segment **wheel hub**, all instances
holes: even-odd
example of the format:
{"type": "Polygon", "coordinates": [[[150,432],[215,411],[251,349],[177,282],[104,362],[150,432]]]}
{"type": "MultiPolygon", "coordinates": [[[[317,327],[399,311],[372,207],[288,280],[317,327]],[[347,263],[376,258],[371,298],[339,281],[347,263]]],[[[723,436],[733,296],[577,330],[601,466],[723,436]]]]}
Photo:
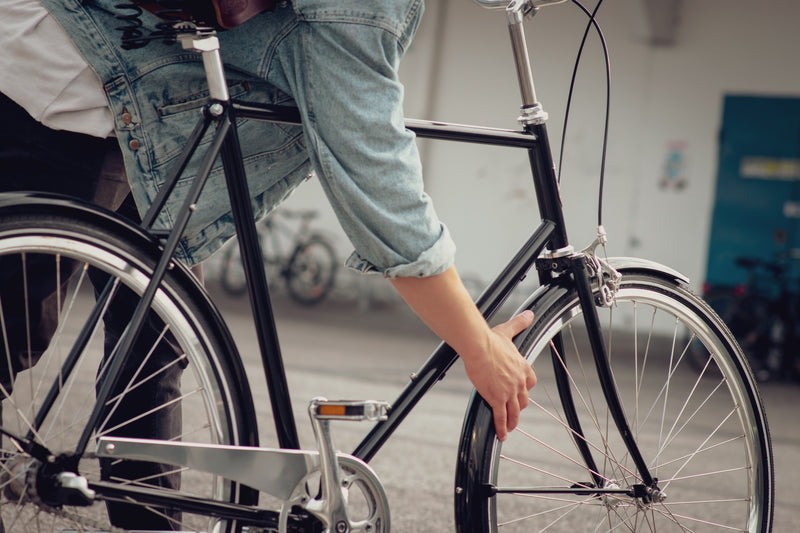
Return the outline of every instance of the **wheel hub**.
{"type": "Polygon", "coordinates": [[[11,500],[21,502],[29,502],[47,508],[57,508],[65,505],[70,506],[90,506],[94,501],[95,492],[88,487],[88,480],[67,468],[68,459],[55,460],[51,463],[43,463],[37,459],[20,454],[7,460],[4,465],[0,477],[5,496],[11,500]]]}
{"type": "Polygon", "coordinates": [[[639,501],[641,505],[647,505],[655,503],[663,503],[667,498],[666,493],[659,488],[655,479],[652,486],[638,485],[633,485],[631,488],[631,493],[633,497],[639,501]]]}

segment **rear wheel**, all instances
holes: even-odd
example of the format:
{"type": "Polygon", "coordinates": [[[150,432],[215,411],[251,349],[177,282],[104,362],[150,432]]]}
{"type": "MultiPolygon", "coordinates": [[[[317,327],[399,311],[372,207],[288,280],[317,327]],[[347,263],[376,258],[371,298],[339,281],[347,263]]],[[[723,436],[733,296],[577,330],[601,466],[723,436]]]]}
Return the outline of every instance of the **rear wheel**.
{"type": "Polygon", "coordinates": [[[338,266],[335,252],[331,244],[321,236],[312,236],[296,247],[284,271],[288,292],[295,301],[304,305],[312,305],[320,302],[327,296],[333,286],[338,266]]]}
{"type": "MultiPolygon", "coordinates": [[[[79,444],[113,350],[151,276],[156,246],[142,238],[127,240],[132,231],[75,220],[74,214],[52,215],[47,207],[38,214],[0,214],[0,330],[4,355],[0,370],[3,430],[37,441],[59,458],[56,464],[86,479],[91,489],[101,479],[116,486],[157,487],[167,494],[192,495],[221,501],[252,503],[252,491],[222,478],[189,469],[144,462],[98,460],[92,453],[98,437],[115,436],[169,439],[212,444],[256,444],[256,429],[249,389],[227,332],[187,273],[176,268],[169,271],[151,307],[146,324],[123,371],[121,382],[114,390],[84,448],[79,444]],[[97,295],[107,287],[115,294],[106,306],[96,307],[97,295]],[[100,314],[95,326],[85,327],[94,310],[100,314]],[[85,346],[77,346],[84,328],[85,346]]],[[[66,492],[53,485],[52,467],[30,458],[9,436],[3,436],[0,472],[0,512],[4,532],[109,531],[116,528],[198,531],[229,530],[226,525],[214,519],[172,509],[98,500],[86,507],[58,500],[70,495],[79,499],[83,491],[66,492]]]]}
{"type": "Polygon", "coordinates": [[[456,482],[456,519],[459,531],[638,532],[705,532],[738,531],[765,533],[771,530],[774,476],[770,440],[763,408],[748,364],[728,329],[703,301],[672,281],[645,273],[624,273],[614,307],[598,309],[615,382],[632,432],[651,473],[664,497],[653,499],[624,493],[643,483],[615,427],[598,382],[577,296],[572,288],[552,288],[529,304],[537,316],[536,324],[521,341],[521,352],[536,366],[539,382],[531,393],[531,405],[523,411],[519,426],[503,444],[496,440],[490,408],[476,396],[465,418],[456,482]],[[584,436],[570,428],[555,384],[554,368],[565,368],[584,436]],[[699,371],[686,358],[693,342],[703,349],[705,364],[699,371]],[[598,471],[591,472],[578,449],[581,445],[589,450],[598,471]]]}

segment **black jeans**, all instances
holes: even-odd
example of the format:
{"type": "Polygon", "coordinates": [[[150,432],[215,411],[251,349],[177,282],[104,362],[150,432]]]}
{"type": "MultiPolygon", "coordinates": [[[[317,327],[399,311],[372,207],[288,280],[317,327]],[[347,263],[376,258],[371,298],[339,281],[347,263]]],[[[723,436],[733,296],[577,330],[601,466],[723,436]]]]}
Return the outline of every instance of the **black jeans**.
{"type": "MultiPolygon", "coordinates": [[[[138,214],[127,189],[120,151],[114,139],[102,139],[70,132],[51,130],[31,118],[26,111],[0,93],[0,192],[21,191],[39,191],[65,194],[98,203],[137,221],[138,214]]],[[[8,317],[8,339],[0,339],[0,357],[10,358],[11,365],[0,362],[0,381],[9,391],[13,386],[14,374],[34,364],[47,347],[57,325],[43,303],[48,295],[60,289],[47,279],[53,277],[54,264],[46,265],[50,258],[27,260],[28,299],[34,301],[28,315],[35,324],[29,344],[24,334],[15,339],[15,332],[24,332],[26,327],[14,327],[14,321],[23,322],[27,317],[8,317]],[[52,273],[40,283],[35,283],[36,270],[52,273]],[[31,293],[39,291],[41,297],[33,298],[31,293]]],[[[114,412],[109,428],[178,397],[182,365],[171,364],[170,368],[131,392],[114,412]]],[[[180,405],[177,401],[171,408],[158,410],[114,431],[115,436],[167,439],[177,437],[181,430],[180,405]]],[[[101,465],[102,478],[149,479],[149,484],[178,489],[180,482],[179,474],[163,474],[171,467],[147,462],[124,461],[114,464],[104,461],[101,465]]],[[[112,524],[126,529],[173,530],[178,525],[161,515],[180,520],[179,515],[161,510],[149,513],[140,507],[110,502],[108,510],[112,524]]],[[[104,319],[105,353],[110,354],[128,322],[138,299],[130,290],[122,290],[114,298],[104,319]]],[[[164,325],[156,316],[149,316],[119,383],[123,385],[155,342],[164,325]]],[[[12,263],[12,259],[0,258],[0,297],[4,302],[22,298],[21,265],[12,263]]],[[[169,337],[164,337],[154,351],[141,375],[147,375],[175,361],[180,352],[169,337]]],[[[109,276],[92,269],[89,274],[96,291],[102,291],[109,276]]],[[[65,280],[73,266],[69,263],[61,265],[65,280]]]]}

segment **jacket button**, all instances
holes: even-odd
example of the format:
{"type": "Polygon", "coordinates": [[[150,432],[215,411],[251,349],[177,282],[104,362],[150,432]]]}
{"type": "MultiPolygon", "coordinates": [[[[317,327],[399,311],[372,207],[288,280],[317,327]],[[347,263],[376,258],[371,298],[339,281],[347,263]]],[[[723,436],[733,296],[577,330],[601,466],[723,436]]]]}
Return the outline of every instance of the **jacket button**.
{"type": "Polygon", "coordinates": [[[124,112],[121,116],[121,118],[124,124],[129,125],[132,123],[132,116],[129,112],[124,112]]]}
{"type": "Polygon", "coordinates": [[[131,140],[129,143],[129,147],[133,150],[137,150],[140,148],[140,144],[138,140],[131,140]]]}

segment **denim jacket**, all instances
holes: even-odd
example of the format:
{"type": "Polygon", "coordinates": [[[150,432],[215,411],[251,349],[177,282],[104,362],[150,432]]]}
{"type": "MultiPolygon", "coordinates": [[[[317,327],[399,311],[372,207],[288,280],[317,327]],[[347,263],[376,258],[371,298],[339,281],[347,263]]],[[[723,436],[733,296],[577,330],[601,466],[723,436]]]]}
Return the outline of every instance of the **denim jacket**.
{"type": "MultiPolygon", "coordinates": [[[[219,35],[232,99],[298,105],[304,127],[239,120],[239,135],[256,216],[262,216],[277,205],[314,171],[355,250],[347,265],[363,271],[378,271],[389,277],[434,275],[447,269],[453,262],[455,247],[444,224],[438,218],[424,189],[414,134],[404,128],[402,109],[403,88],[397,77],[397,66],[416,29],[423,10],[423,0],[293,0],[219,35]]],[[[68,33],[103,82],[136,204],[143,213],[165,182],[172,163],[183,148],[208,97],[200,55],[174,44],[153,42],[140,49],[122,50],[118,15],[130,14],[115,0],[41,0],[68,33]]],[[[218,163],[203,191],[178,254],[191,265],[206,258],[234,234],[221,167],[218,163]]],[[[157,223],[169,228],[190,180],[197,172],[197,162],[192,162],[157,223]]],[[[147,11],[141,17],[147,28],[160,21],[147,11]]]]}

